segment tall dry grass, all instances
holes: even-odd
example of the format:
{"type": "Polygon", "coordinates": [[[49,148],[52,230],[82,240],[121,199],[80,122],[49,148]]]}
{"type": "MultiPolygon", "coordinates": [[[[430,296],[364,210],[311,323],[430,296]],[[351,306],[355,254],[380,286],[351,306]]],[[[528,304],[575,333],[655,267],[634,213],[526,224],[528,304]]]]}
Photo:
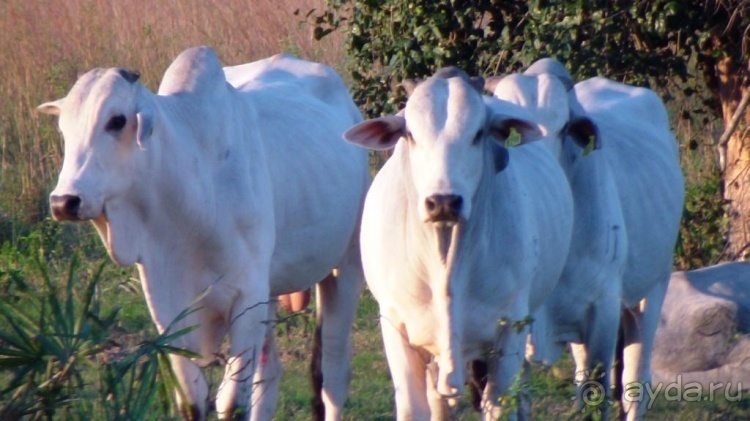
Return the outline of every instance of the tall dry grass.
{"type": "Polygon", "coordinates": [[[9,226],[34,222],[48,215],[46,197],[53,184],[62,156],[62,139],[57,133],[54,119],[35,113],[35,107],[43,102],[65,96],[78,74],[94,67],[122,67],[141,71],[143,84],[155,90],[164,71],[174,57],[185,48],[197,45],[209,45],[215,48],[223,62],[228,65],[251,61],[283,51],[336,66],[342,56],[340,37],[332,36],[321,42],[312,40],[312,27],[303,23],[308,10],[323,8],[324,0],[132,0],[126,1],[104,0],[3,0],[0,4],[0,130],[0,244],[9,226]]]}

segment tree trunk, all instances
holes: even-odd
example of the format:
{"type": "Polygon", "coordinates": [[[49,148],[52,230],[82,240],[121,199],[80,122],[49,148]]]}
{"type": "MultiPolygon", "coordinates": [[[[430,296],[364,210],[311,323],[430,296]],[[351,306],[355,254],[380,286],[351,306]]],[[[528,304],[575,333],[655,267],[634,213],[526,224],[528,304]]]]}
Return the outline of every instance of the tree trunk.
{"type": "MultiPolygon", "coordinates": [[[[731,137],[727,146],[726,163],[724,175],[724,197],[728,203],[727,215],[729,219],[729,227],[727,253],[728,258],[734,260],[744,260],[750,253],[750,136],[746,129],[750,120],[750,115],[746,111],[740,124],[731,137]]],[[[717,59],[714,66],[717,98],[720,104],[724,126],[728,127],[746,87],[747,70],[733,65],[730,59],[726,58],[717,59]]]]}

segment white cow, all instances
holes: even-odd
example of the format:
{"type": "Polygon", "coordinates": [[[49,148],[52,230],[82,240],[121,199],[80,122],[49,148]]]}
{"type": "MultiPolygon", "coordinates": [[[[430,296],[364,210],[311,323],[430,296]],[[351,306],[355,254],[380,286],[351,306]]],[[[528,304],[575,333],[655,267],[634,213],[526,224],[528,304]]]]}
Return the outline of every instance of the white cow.
{"type": "Polygon", "coordinates": [[[232,417],[252,404],[253,419],[269,419],[273,414],[281,370],[271,328],[275,304],[269,297],[309,288],[337,266],[339,278],[328,277],[318,285],[319,317],[323,319],[322,342],[323,397],[326,419],[340,418],[349,378],[350,329],[363,279],[358,244],[358,222],[369,178],[366,152],[340,141],[341,132],[362,119],[341,79],[328,67],[281,55],[242,66],[222,68],[213,50],[203,46],[182,52],[166,72],[157,96],[135,81],[138,76],[120,69],[95,69],[82,76],[65,98],[39,106],[42,112],[59,115],[59,125],[65,140],[65,158],[58,182],[49,199],[55,219],[90,220],[95,225],[112,259],[122,265],[137,265],[152,318],[163,332],[180,312],[193,305],[201,308],[177,326],[197,325],[197,329],[178,340],[176,344],[201,354],[205,358],[196,362],[178,356],[171,358],[194,419],[206,417],[208,387],[198,366],[211,360],[225,334],[231,340],[225,376],[217,396],[217,411],[221,417],[232,417]]]}
{"type": "Polygon", "coordinates": [[[572,201],[565,175],[542,141],[509,149],[502,146],[512,129],[519,130],[523,144],[543,137],[537,126],[528,122],[518,106],[480,95],[482,80],[476,87],[460,69],[446,69],[416,86],[400,114],[365,121],[344,133],[347,140],[371,149],[395,148],[395,152],[378,173],[367,196],[361,232],[362,255],[367,284],[380,305],[382,335],[394,385],[398,419],[440,419],[445,413],[444,399],[461,395],[467,378],[467,365],[478,360],[486,364],[488,374],[481,408],[486,419],[499,416],[499,396],[508,390],[523,363],[526,331],[522,321],[543,302],[559,277],[566,257],[572,229],[572,201]]]}
{"type": "MultiPolygon", "coordinates": [[[[612,365],[620,326],[624,336],[624,363],[623,386],[650,380],[650,354],[660,311],[669,278],[683,204],[684,188],[675,139],[671,132],[665,107],[656,94],[648,89],[629,86],[598,77],[575,84],[563,65],[551,59],[542,59],[522,74],[511,75],[487,83],[494,88],[494,96],[519,104],[536,117],[536,121],[557,138],[559,161],[569,179],[575,202],[575,227],[568,260],[559,283],[543,308],[534,315],[531,344],[537,361],[553,364],[566,342],[572,342],[578,382],[587,386],[602,385],[607,392],[610,386],[609,369],[612,365]]],[[[623,397],[623,408],[630,420],[639,416],[646,407],[645,402],[629,401],[626,393],[623,397]]]]}

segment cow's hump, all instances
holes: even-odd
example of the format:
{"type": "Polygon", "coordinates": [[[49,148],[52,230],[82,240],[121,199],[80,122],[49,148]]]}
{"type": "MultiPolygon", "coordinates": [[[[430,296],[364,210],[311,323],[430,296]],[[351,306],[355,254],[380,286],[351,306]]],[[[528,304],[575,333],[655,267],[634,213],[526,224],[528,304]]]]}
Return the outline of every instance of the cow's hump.
{"type": "Polygon", "coordinates": [[[159,89],[159,95],[171,95],[185,92],[206,95],[210,95],[225,88],[226,82],[221,64],[213,48],[202,46],[188,49],[179,54],[166,71],[159,89]]]}

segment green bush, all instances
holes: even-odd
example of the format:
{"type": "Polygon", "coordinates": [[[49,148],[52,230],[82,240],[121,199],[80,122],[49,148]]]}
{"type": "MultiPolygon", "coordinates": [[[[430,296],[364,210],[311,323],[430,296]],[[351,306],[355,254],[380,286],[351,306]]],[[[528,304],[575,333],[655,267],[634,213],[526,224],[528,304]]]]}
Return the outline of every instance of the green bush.
{"type": "Polygon", "coordinates": [[[397,111],[404,99],[403,92],[393,92],[396,85],[406,79],[423,77],[442,67],[455,65],[472,74],[499,73],[521,65],[518,57],[501,52],[519,50],[524,43],[522,22],[528,10],[525,2],[504,2],[493,0],[448,1],[428,2],[413,0],[354,0],[328,0],[328,11],[314,17],[316,38],[322,38],[343,25],[347,30],[346,48],[350,61],[350,73],[354,98],[367,115],[374,116],[397,111]]]}
{"type": "Polygon", "coordinates": [[[699,181],[688,184],[686,188],[685,204],[675,256],[675,268],[686,270],[708,266],[718,263],[724,256],[728,223],[726,211],[727,202],[723,199],[722,189],[723,183],[719,173],[715,171],[713,175],[699,181]]]}
{"type": "Polygon", "coordinates": [[[397,111],[404,99],[404,94],[393,89],[405,79],[424,77],[445,66],[457,66],[471,75],[489,76],[515,72],[541,57],[554,57],[566,64],[577,80],[600,75],[643,86],[652,83],[660,87],[672,86],[673,78],[685,81],[688,76],[686,56],[677,53],[679,40],[694,39],[693,34],[665,42],[678,42],[674,50],[667,48],[646,48],[658,41],[664,41],[663,27],[675,11],[660,2],[653,4],[612,1],[576,2],[474,0],[446,0],[427,2],[416,0],[327,0],[328,9],[312,16],[316,38],[324,37],[340,28],[345,28],[345,40],[355,100],[370,117],[397,111]]]}

